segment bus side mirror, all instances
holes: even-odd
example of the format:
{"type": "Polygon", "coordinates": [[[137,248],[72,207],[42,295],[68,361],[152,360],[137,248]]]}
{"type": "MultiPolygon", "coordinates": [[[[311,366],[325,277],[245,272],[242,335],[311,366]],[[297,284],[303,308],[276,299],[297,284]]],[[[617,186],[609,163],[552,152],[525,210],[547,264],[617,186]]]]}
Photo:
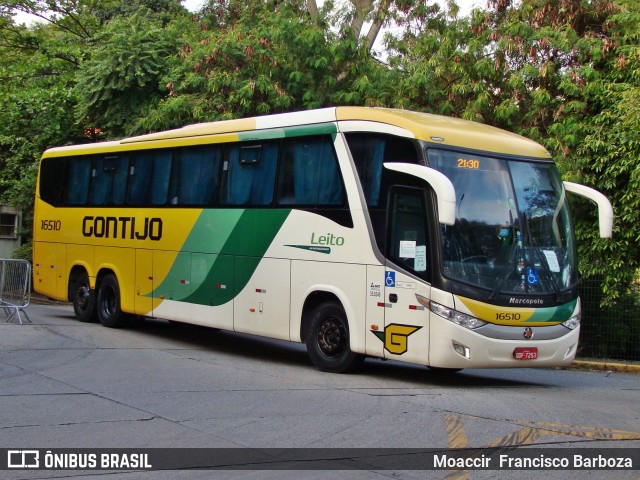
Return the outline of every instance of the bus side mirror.
{"type": "Polygon", "coordinates": [[[613,222],[614,215],[612,206],[608,199],[601,193],[594,189],[580,184],[564,181],[563,183],[566,190],[567,191],[586,198],[596,203],[598,207],[599,221],[600,238],[611,238],[612,234],[613,222]]]}
{"type": "Polygon", "coordinates": [[[429,167],[414,164],[402,163],[383,163],[385,168],[414,176],[426,181],[435,191],[437,199],[439,223],[447,225],[454,225],[456,214],[456,196],[454,187],[451,181],[443,174],[429,167]]]}

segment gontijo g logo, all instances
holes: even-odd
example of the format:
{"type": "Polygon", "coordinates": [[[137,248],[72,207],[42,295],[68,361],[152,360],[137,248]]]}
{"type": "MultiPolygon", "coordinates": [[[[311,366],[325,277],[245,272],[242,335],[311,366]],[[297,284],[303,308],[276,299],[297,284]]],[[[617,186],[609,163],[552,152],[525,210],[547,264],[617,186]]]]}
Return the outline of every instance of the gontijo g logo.
{"type": "Polygon", "coordinates": [[[384,343],[384,348],[389,352],[393,354],[400,355],[404,354],[408,349],[408,337],[423,327],[418,327],[409,325],[391,324],[385,327],[383,332],[371,330],[372,333],[384,343]]]}

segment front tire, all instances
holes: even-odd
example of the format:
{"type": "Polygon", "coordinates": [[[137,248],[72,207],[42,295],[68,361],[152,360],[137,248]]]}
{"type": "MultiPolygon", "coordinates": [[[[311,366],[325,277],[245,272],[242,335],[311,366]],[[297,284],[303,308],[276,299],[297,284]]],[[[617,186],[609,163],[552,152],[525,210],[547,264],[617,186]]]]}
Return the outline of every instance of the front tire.
{"type": "Polygon", "coordinates": [[[112,274],[108,274],[102,280],[98,288],[97,301],[97,311],[100,322],[105,326],[111,328],[119,328],[125,326],[128,320],[128,316],[121,309],[120,295],[119,286],[116,277],[112,274]]]}
{"type": "Polygon", "coordinates": [[[351,351],[348,324],[345,312],[341,305],[331,302],[326,302],[315,308],[310,315],[310,321],[305,340],[309,357],[315,366],[322,371],[337,373],[343,373],[354,370],[361,365],[364,357],[351,351]]]}
{"type": "Polygon", "coordinates": [[[83,272],[78,275],[74,282],[73,289],[73,302],[74,312],[78,320],[82,322],[93,322],[97,321],[97,317],[95,291],[91,289],[88,276],[86,272],[83,272]]]}

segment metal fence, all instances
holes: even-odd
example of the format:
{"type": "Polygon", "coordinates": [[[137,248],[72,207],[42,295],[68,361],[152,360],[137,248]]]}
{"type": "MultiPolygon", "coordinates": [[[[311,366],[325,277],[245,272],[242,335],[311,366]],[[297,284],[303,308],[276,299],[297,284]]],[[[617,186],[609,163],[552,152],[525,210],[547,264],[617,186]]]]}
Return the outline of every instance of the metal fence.
{"type": "Polygon", "coordinates": [[[627,361],[640,361],[640,285],[634,283],[623,289],[624,293],[613,303],[607,306],[603,302],[603,295],[600,281],[596,279],[584,279],[581,285],[580,293],[582,305],[582,315],[580,345],[577,357],[588,358],[602,358],[627,361]]]}
{"type": "Polygon", "coordinates": [[[11,321],[17,318],[21,325],[23,322],[23,314],[26,321],[29,321],[28,315],[23,310],[30,304],[31,288],[31,265],[27,260],[4,259],[0,259],[0,310],[7,316],[6,321],[11,321]]]}

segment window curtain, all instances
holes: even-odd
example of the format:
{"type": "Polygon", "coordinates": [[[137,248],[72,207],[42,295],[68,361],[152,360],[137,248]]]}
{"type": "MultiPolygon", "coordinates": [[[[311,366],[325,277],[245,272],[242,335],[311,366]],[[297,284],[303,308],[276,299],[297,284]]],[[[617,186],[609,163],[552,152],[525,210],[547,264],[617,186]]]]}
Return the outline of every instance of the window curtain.
{"type": "Polygon", "coordinates": [[[226,192],[224,203],[228,205],[247,205],[262,206],[272,204],[278,154],[279,149],[277,144],[262,145],[260,158],[257,163],[241,163],[241,157],[242,149],[238,146],[229,149],[227,157],[227,169],[226,192]]]}
{"type": "Polygon", "coordinates": [[[293,152],[293,170],[295,203],[301,205],[338,205],[344,203],[344,193],[332,143],[328,137],[324,138],[314,138],[297,141],[294,145],[293,152]]]}
{"type": "Polygon", "coordinates": [[[175,166],[174,185],[172,189],[171,204],[196,205],[211,205],[216,197],[219,170],[222,147],[202,147],[182,150],[175,166]]]}
{"type": "Polygon", "coordinates": [[[161,205],[166,204],[169,184],[171,164],[171,151],[162,151],[160,152],[145,152],[137,154],[132,160],[129,175],[130,175],[127,199],[128,205],[161,205]]]}
{"type": "Polygon", "coordinates": [[[80,158],[75,158],[70,161],[68,183],[66,190],[67,192],[67,205],[81,205],[86,204],[88,196],[92,165],[91,157],[78,157],[80,158]]]}
{"type": "Polygon", "coordinates": [[[124,202],[124,197],[128,164],[128,158],[126,157],[111,158],[107,159],[103,158],[99,158],[95,159],[91,175],[91,185],[89,195],[89,205],[122,205],[124,202]]]}

